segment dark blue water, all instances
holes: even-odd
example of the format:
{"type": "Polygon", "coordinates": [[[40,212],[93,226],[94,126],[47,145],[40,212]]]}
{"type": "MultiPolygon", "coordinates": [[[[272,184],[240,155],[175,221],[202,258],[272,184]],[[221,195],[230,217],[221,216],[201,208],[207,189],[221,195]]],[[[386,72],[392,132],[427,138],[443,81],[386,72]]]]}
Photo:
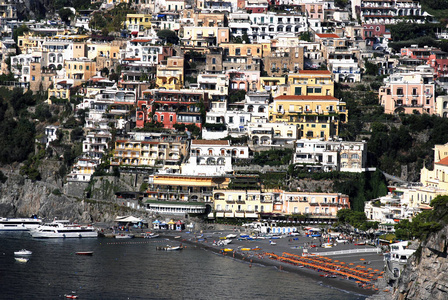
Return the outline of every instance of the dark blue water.
{"type": "Polygon", "coordinates": [[[136,239],[123,241],[105,238],[91,239],[32,239],[28,233],[0,232],[0,299],[65,299],[64,295],[75,291],[80,299],[315,299],[363,299],[363,297],[321,285],[312,279],[296,274],[278,271],[272,267],[253,265],[250,269],[248,264],[204,250],[188,246],[185,250],[172,252],[156,251],[156,247],[176,243],[156,239],[152,240],[136,239]],[[23,248],[34,251],[27,263],[15,262],[13,252],[23,248]],[[79,251],[94,251],[94,256],[84,256],[74,255],[79,251]]]}

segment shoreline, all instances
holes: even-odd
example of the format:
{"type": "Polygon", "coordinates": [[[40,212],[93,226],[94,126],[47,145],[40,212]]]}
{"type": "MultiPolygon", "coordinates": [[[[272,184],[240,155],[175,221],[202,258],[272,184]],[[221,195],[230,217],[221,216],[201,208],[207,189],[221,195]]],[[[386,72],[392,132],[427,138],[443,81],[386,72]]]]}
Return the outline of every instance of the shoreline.
{"type": "Polygon", "coordinates": [[[159,238],[166,238],[172,241],[190,245],[225,256],[226,257],[248,263],[250,268],[252,264],[257,264],[269,267],[273,267],[278,271],[283,271],[305,276],[314,280],[319,284],[319,283],[326,286],[358,295],[366,298],[378,293],[378,291],[369,290],[358,287],[354,281],[341,278],[340,277],[332,278],[320,277],[325,272],[320,272],[304,267],[300,267],[274,260],[267,257],[258,252],[248,251],[247,256],[238,251],[228,252],[222,252],[222,246],[215,246],[207,242],[203,242],[191,239],[191,237],[186,237],[184,233],[180,233],[181,237],[176,239],[174,235],[169,235],[161,234],[159,238]],[[259,258],[260,255],[263,258],[259,258]]]}

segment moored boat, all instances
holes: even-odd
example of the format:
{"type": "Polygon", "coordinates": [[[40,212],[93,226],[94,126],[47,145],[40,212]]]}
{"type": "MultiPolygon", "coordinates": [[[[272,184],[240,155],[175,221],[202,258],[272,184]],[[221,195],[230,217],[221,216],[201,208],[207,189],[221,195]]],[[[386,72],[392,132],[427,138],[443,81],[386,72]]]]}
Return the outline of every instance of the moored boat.
{"type": "Polygon", "coordinates": [[[28,262],[29,259],[28,258],[20,257],[15,257],[15,260],[19,262],[24,263],[28,262]]]}
{"type": "Polygon", "coordinates": [[[32,229],[36,228],[42,224],[42,220],[41,219],[33,218],[0,218],[0,231],[28,231],[32,229]]]}
{"type": "Polygon", "coordinates": [[[37,228],[29,231],[33,238],[91,238],[98,237],[98,232],[94,227],[90,226],[83,226],[74,224],[70,224],[69,221],[63,220],[58,220],[42,225],[37,228]]]}
{"type": "Polygon", "coordinates": [[[20,249],[22,250],[16,251],[15,250],[14,255],[19,255],[17,256],[26,255],[31,255],[32,253],[33,252],[25,249],[20,249]]]}
{"type": "Polygon", "coordinates": [[[130,234],[118,234],[120,235],[116,235],[115,238],[118,239],[129,239],[134,238],[134,235],[130,234]]]}
{"type": "Polygon", "coordinates": [[[156,247],[156,250],[173,251],[183,250],[182,249],[184,248],[181,246],[172,246],[168,245],[164,247],[156,247]]]}
{"type": "Polygon", "coordinates": [[[83,252],[77,252],[74,254],[78,255],[91,256],[93,255],[93,251],[85,251],[83,252]]]}

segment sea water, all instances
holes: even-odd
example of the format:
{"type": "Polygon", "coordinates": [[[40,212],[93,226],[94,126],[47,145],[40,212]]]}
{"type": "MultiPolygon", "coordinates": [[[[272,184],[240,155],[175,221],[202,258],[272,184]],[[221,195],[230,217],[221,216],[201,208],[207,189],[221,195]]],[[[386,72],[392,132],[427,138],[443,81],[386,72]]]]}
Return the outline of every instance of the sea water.
{"type": "Polygon", "coordinates": [[[279,271],[272,267],[253,265],[227,257],[189,245],[182,251],[157,251],[156,247],[171,245],[176,246],[180,243],[161,239],[140,239],[118,240],[108,238],[78,239],[33,239],[27,232],[0,232],[0,299],[65,299],[65,295],[75,292],[79,299],[314,299],[365,299],[362,296],[321,285],[312,279],[298,274],[279,271]],[[14,258],[14,252],[24,248],[33,252],[26,263],[17,262],[14,258]],[[83,251],[94,251],[93,256],[83,256],[74,254],[83,251]]]}

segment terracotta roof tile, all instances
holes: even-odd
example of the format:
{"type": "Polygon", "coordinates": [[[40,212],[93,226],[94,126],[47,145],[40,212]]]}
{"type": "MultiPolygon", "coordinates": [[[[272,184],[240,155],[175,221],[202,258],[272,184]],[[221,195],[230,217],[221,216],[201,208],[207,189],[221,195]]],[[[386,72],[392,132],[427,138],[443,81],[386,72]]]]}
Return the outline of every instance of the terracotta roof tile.
{"type": "Polygon", "coordinates": [[[336,34],[315,34],[320,38],[338,38],[340,37],[336,34]]]}
{"type": "Polygon", "coordinates": [[[448,157],[446,157],[440,160],[441,161],[436,162],[436,164],[443,165],[447,165],[448,167],[448,157]]]}

